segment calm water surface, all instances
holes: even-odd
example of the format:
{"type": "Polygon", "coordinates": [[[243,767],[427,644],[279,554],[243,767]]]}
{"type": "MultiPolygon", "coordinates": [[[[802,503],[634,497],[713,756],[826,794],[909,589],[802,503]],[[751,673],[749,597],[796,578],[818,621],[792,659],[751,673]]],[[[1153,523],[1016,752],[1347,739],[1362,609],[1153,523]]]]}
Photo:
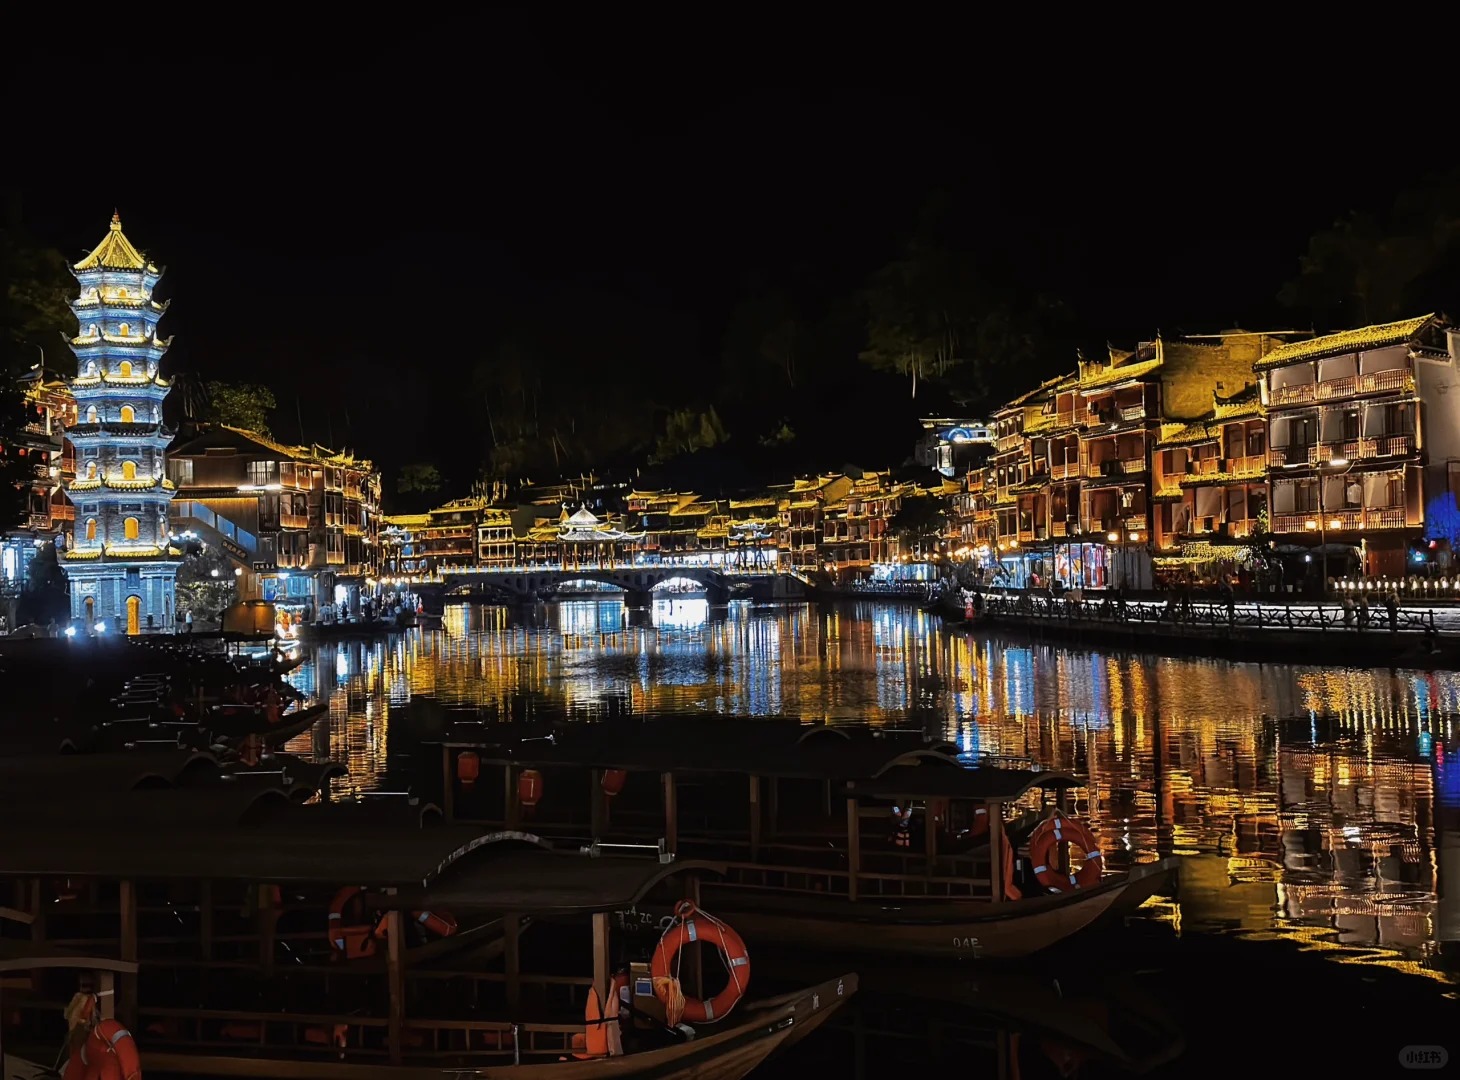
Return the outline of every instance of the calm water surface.
{"type": "Polygon", "coordinates": [[[321,645],[294,677],[299,686],[329,700],[330,720],[289,749],[339,757],[360,789],[399,790],[435,773],[437,757],[418,745],[464,715],[510,722],[632,714],[719,713],[922,727],[984,760],[1070,770],[1086,782],[1078,797],[1116,866],[1173,853],[1183,856],[1180,900],[1146,910],[1183,934],[1233,933],[1247,940],[1278,939],[1337,962],[1394,969],[1413,984],[1449,994],[1440,945],[1460,939],[1460,673],[1324,669],[1070,650],[953,632],[916,608],[870,604],[715,609],[700,601],[659,602],[651,611],[627,612],[618,601],[589,599],[520,610],[460,605],[447,609],[444,631],[416,631],[381,642],[321,645]]]}

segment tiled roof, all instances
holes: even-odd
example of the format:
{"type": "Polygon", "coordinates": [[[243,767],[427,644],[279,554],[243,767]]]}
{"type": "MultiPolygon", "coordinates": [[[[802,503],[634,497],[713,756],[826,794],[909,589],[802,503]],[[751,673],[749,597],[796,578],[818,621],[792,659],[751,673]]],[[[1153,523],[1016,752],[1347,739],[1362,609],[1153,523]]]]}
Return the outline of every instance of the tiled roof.
{"type": "Polygon", "coordinates": [[[141,270],[157,273],[157,269],[132,245],[122,232],[119,216],[114,213],[108,233],[92,252],[73,267],[79,271],[110,269],[141,270]]]}
{"type": "Polygon", "coordinates": [[[1214,393],[1214,406],[1213,415],[1216,420],[1228,420],[1262,416],[1266,413],[1261,401],[1260,390],[1255,383],[1227,398],[1223,398],[1214,393]]]}
{"type": "Polygon", "coordinates": [[[1255,370],[1264,371],[1294,363],[1352,352],[1406,343],[1437,317],[1432,313],[1419,317],[1359,328],[1280,346],[1267,354],[1254,365],[1255,370]]]}
{"type": "Polygon", "coordinates": [[[1081,376],[1079,387],[1086,391],[1113,385],[1145,376],[1159,369],[1162,363],[1159,358],[1135,363],[1127,363],[1111,368],[1107,368],[1088,376],[1081,376]]]}
{"type": "Polygon", "coordinates": [[[1160,436],[1157,441],[1157,446],[1168,447],[1188,446],[1216,440],[1219,434],[1204,421],[1200,421],[1188,424],[1163,424],[1160,436]]]}

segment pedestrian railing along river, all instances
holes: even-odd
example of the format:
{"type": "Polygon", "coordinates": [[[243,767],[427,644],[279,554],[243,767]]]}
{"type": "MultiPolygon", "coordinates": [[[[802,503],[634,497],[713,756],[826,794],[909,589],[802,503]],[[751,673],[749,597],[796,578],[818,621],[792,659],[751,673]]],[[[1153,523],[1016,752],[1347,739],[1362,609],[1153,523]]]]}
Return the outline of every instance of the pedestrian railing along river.
{"type": "Polygon", "coordinates": [[[981,615],[1087,623],[1101,622],[1138,627],[1144,625],[1155,631],[1161,626],[1217,631],[1254,630],[1338,632],[1385,630],[1425,633],[1437,632],[1433,608],[1397,609],[1392,614],[1380,605],[1366,612],[1356,609],[1345,610],[1337,605],[1280,605],[1256,603],[1118,601],[1108,598],[1089,600],[1021,594],[984,596],[981,615]]]}

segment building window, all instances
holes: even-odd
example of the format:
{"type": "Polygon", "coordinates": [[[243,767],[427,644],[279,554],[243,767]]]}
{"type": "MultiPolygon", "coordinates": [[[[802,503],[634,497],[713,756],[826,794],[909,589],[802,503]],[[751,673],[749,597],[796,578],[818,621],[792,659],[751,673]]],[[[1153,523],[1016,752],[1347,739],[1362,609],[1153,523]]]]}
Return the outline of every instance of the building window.
{"type": "Polygon", "coordinates": [[[95,518],[87,520],[85,528],[85,537],[87,541],[93,541],[96,539],[97,525],[95,518]]]}
{"type": "Polygon", "coordinates": [[[118,287],[115,292],[115,296],[120,299],[126,299],[128,296],[128,290],[124,287],[118,287]]]}
{"type": "Polygon", "coordinates": [[[118,373],[120,377],[127,378],[131,377],[133,373],[133,366],[131,362],[124,360],[119,364],[118,373]]]}
{"type": "Polygon", "coordinates": [[[129,324],[124,323],[119,326],[119,336],[124,337],[130,336],[130,328],[129,324]]]}
{"type": "Polygon", "coordinates": [[[249,483],[260,486],[276,482],[277,474],[276,463],[272,461],[250,461],[247,466],[249,483]]]}
{"type": "Polygon", "coordinates": [[[128,540],[137,540],[139,537],[139,523],[137,518],[133,517],[124,518],[123,527],[124,538],[128,540]]]}
{"type": "Polygon", "coordinates": [[[123,462],[122,467],[122,478],[125,480],[136,480],[137,468],[136,462],[128,460],[123,462]]]}
{"type": "Polygon", "coordinates": [[[86,468],[86,479],[93,480],[97,478],[97,466],[95,461],[88,461],[86,468]]]}
{"type": "MultiPolygon", "coordinates": [[[[96,406],[89,406],[86,411],[85,417],[87,424],[93,424],[97,422],[98,416],[96,406]]],[[[92,368],[94,374],[94,364],[92,368]]]]}
{"type": "Polygon", "coordinates": [[[132,405],[123,405],[120,410],[120,422],[125,423],[133,423],[135,420],[135,411],[132,405]]]}
{"type": "Polygon", "coordinates": [[[185,486],[193,484],[193,460],[175,460],[169,463],[172,470],[174,483],[179,486],[185,486]]]}
{"type": "Polygon", "coordinates": [[[86,363],[85,375],[88,377],[96,377],[98,370],[95,361],[86,363]]]}

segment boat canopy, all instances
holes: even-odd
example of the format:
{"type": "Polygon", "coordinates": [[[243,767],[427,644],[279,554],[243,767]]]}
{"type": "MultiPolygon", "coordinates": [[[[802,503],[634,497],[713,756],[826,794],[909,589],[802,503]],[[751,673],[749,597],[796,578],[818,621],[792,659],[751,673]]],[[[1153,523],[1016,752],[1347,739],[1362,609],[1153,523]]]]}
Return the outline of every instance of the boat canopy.
{"type": "Polygon", "coordinates": [[[952,770],[897,766],[868,781],[855,781],[847,785],[847,794],[891,798],[946,798],[991,801],[1005,801],[1015,799],[1032,789],[1060,789],[1078,786],[1080,781],[1068,773],[986,767],[952,770]]]}
{"type": "Polygon", "coordinates": [[[642,901],[653,887],[673,875],[723,875],[724,864],[697,860],[679,860],[663,863],[655,859],[591,855],[564,851],[518,849],[487,852],[481,857],[462,861],[421,890],[403,890],[393,896],[370,897],[373,906],[409,910],[447,908],[458,913],[465,910],[570,915],[624,909],[642,901]]]}
{"type": "Polygon", "coordinates": [[[0,802],[62,798],[91,803],[118,793],[154,789],[184,789],[225,784],[274,786],[282,779],[284,787],[316,791],[331,777],[347,775],[348,770],[338,762],[313,763],[292,755],[276,754],[257,770],[223,763],[211,753],[198,751],[138,749],[117,753],[35,755],[0,759],[0,802]]]}
{"type": "Polygon", "coordinates": [[[860,725],[808,725],[793,721],[732,719],[710,717],[603,722],[565,726],[548,737],[507,742],[471,741],[453,738],[442,743],[448,749],[478,751],[483,763],[535,768],[592,768],[665,773],[741,773],[767,777],[845,780],[874,778],[894,767],[918,764],[963,769],[952,744],[929,741],[923,733],[884,729],[860,725]]]}
{"type": "Polygon", "coordinates": [[[43,941],[0,938],[0,972],[29,971],[45,968],[80,969],[98,971],[109,971],[121,974],[137,974],[139,966],[137,962],[124,960],[111,956],[78,953],[62,949],[43,941]]]}

